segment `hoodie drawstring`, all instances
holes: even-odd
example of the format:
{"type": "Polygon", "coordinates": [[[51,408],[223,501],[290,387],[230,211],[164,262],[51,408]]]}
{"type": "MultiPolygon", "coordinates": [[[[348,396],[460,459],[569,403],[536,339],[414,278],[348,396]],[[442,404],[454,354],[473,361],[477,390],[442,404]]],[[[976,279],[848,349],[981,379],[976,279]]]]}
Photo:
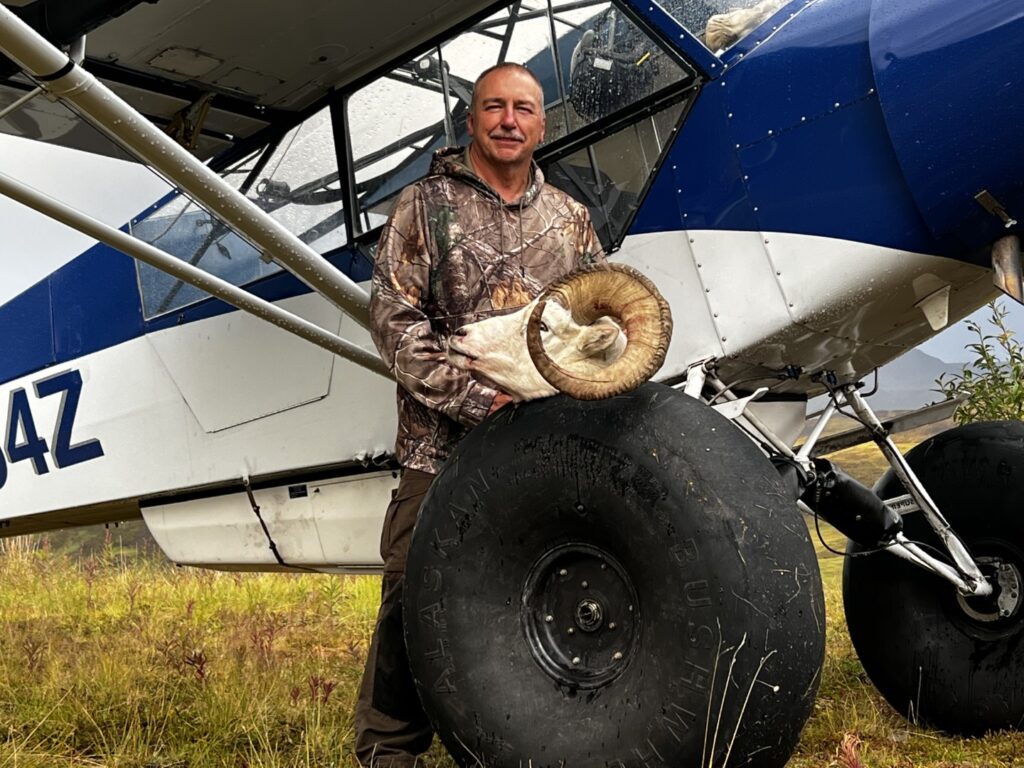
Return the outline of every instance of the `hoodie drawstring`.
{"type": "Polygon", "coordinates": [[[519,259],[521,274],[525,279],[525,265],[523,259],[525,251],[525,244],[523,226],[523,210],[525,194],[519,198],[519,214],[518,218],[520,239],[520,246],[519,259]]]}

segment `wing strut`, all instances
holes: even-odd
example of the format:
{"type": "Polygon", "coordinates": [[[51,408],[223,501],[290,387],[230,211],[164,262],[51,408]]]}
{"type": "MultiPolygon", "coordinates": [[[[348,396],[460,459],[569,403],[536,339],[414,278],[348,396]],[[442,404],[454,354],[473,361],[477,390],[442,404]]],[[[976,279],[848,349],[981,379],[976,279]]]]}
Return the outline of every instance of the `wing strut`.
{"type": "Polygon", "coordinates": [[[0,193],[117,249],[262,319],[383,376],[391,378],[384,362],[373,353],[333,334],[306,320],[248,292],[225,280],[200,269],[124,232],[99,221],[0,172],[0,193]]]}
{"type": "Polygon", "coordinates": [[[344,311],[365,328],[368,324],[368,295],[362,288],[227,183],[66,55],[52,45],[0,3],[0,51],[20,66],[38,85],[63,102],[74,107],[75,111],[134,156],[158,172],[263,251],[266,256],[285,268],[330,302],[344,311]]]}

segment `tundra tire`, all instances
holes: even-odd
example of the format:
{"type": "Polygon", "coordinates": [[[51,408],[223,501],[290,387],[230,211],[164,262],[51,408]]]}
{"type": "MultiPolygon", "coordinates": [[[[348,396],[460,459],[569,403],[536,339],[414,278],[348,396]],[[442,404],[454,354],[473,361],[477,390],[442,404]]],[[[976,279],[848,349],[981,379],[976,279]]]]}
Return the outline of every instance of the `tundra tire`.
{"type": "Polygon", "coordinates": [[[757,446],[710,408],[668,387],[648,383],[631,394],[585,403],[561,396],[501,410],[464,439],[433,484],[422,509],[408,561],[404,602],[406,638],[413,674],[426,711],[449,751],[462,766],[656,766],[713,765],[784,766],[813,705],[823,656],[825,622],[819,572],[805,523],[757,446]]]}

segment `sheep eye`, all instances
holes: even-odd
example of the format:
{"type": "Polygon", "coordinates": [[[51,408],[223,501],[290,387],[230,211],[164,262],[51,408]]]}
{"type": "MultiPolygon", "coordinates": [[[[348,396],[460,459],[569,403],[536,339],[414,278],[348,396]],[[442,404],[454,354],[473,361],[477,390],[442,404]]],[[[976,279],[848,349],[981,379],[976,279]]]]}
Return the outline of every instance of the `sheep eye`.
{"type": "Polygon", "coordinates": [[[539,330],[542,332],[548,332],[549,330],[548,326],[542,321],[539,326],[539,330]]]}

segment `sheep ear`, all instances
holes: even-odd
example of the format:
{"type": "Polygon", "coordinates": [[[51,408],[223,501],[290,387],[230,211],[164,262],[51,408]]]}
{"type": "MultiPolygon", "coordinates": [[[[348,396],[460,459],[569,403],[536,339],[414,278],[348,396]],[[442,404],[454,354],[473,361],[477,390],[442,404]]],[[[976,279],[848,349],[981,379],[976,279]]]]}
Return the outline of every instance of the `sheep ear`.
{"type": "Polygon", "coordinates": [[[584,329],[580,349],[588,357],[596,355],[609,349],[615,342],[620,332],[618,326],[613,323],[596,323],[584,329]]]}

